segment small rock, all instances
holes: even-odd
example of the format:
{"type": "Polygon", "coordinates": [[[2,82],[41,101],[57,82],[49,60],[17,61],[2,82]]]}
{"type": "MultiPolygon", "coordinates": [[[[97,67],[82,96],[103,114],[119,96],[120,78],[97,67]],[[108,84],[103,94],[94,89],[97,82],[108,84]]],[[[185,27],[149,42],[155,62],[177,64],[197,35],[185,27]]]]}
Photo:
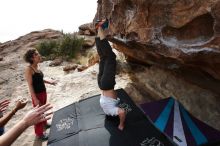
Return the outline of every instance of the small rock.
{"type": "Polygon", "coordinates": [[[64,61],[60,58],[54,60],[48,65],[51,66],[58,66],[64,61]]]}
{"type": "Polygon", "coordinates": [[[69,71],[74,70],[79,66],[77,64],[74,64],[66,66],[63,68],[63,71],[69,71]]]}
{"type": "Polygon", "coordinates": [[[9,69],[15,70],[15,67],[11,66],[13,67],[9,67],[9,69]]]}
{"type": "Polygon", "coordinates": [[[93,39],[87,39],[89,40],[85,40],[83,44],[83,47],[93,47],[95,43],[95,40],[93,39]]]}
{"type": "Polygon", "coordinates": [[[84,71],[84,70],[88,68],[88,66],[83,65],[79,65],[77,68],[78,72],[84,71]]]}

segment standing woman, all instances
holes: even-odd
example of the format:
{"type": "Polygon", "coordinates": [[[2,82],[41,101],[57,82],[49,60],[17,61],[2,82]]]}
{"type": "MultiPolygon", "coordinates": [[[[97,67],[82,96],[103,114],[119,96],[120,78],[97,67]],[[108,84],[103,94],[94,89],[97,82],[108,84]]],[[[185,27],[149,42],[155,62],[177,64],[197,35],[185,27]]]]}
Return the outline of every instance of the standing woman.
{"type": "MultiPolygon", "coordinates": [[[[42,72],[39,70],[38,65],[41,61],[41,57],[37,50],[35,49],[31,49],[27,51],[24,56],[24,59],[28,64],[29,62],[29,66],[26,67],[25,72],[25,77],[27,81],[29,89],[32,99],[32,103],[34,107],[38,105],[41,106],[46,104],[47,100],[47,95],[46,90],[45,83],[53,85],[56,85],[56,83],[54,82],[47,81],[43,79],[44,76],[42,72]]],[[[39,139],[43,141],[48,139],[48,136],[44,134],[44,128],[48,127],[47,126],[47,121],[46,121],[38,123],[34,126],[35,130],[36,137],[39,139]]]]}

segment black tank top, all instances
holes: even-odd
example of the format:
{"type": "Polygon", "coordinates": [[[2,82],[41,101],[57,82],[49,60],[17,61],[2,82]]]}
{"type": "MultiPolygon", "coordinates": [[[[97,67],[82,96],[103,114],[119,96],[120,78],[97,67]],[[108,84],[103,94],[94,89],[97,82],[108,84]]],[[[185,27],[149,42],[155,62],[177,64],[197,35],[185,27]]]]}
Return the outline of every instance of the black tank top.
{"type": "Polygon", "coordinates": [[[46,89],[43,78],[44,76],[42,72],[40,71],[41,72],[37,72],[31,67],[30,67],[34,72],[34,74],[32,76],[32,80],[33,88],[35,93],[40,93],[46,91],[46,89]]]}

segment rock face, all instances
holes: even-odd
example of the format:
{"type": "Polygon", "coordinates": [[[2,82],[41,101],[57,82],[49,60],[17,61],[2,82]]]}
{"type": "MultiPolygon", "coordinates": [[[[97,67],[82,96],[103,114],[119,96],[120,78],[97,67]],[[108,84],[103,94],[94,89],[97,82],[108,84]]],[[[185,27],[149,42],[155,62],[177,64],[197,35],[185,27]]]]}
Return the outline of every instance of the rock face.
{"type": "MultiPolygon", "coordinates": [[[[161,0],[157,1],[151,0],[98,0],[97,12],[95,17],[94,22],[98,19],[109,18],[111,23],[110,26],[111,36],[110,41],[114,42],[114,47],[125,54],[127,58],[127,61],[146,66],[160,69],[165,75],[167,70],[173,74],[176,78],[172,78],[174,83],[176,79],[188,82],[186,89],[175,93],[175,97],[180,99],[194,114],[206,121],[207,119],[211,120],[210,124],[220,129],[220,125],[216,126],[214,121],[220,121],[219,117],[220,111],[215,109],[220,103],[220,53],[220,0],[208,0],[204,1],[190,0],[161,0]],[[205,117],[202,116],[204,109],[209,111],[205,117]],[[190,108],[197,103],[201,104],[194,109],[190,108]],[[191,88],[196,90],[197,86],[199,90],[194,92],[195,93],[190,92],[191,88]],[[198,94],[201,89],[203,94],[198,94]],[[195,102],[187,102],[192,100],[195,102]]],[[[167,88],[164,86],[157,90],[153,90],[152,86],[160,86],[159,82],[154,82],[152,77],[148,74],[143,77],[150,79],[143,85],[141,75],[135,73],[131,74],[135,85],[140,87],[142,85],[142,91],[147,91],[156,99],[168,96],[173,95],[175,88],[167,88]],[[150,87],[150,83],[154,83],[150,87]]],[[[163,84],[167,84],[169,80],[161,78],[160,83],[163,84]]]]}
{"type": "Polygon", "coordinates": [[[106,17],[111,19],[111,30],[114,37],[112,40],[116,45],[116,47],[127,55],[131,60],[141,62],[145,64],[156,65],[162,66],[168,68],[176,68],[186,70],[195,70],[210,75],[213,79],[220,80],[220,50],[219,46],[220,40],[220,1],[214,0],[201,1],[191,0],[183,1],[171,0],[167,1],[163,0],[159,1],[151,1],[149,0],[145,1],[139,0],[135,1],[127,0],[98,0],[98,10],[95,19],[101,19],[106,17]]]}

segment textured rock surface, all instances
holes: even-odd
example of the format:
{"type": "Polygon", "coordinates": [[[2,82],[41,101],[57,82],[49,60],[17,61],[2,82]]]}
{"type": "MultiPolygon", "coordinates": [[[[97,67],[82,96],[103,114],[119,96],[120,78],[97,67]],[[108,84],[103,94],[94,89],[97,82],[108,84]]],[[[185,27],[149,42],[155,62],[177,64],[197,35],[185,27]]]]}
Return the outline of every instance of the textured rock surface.
{"type": "Polygon", "coordinates": [[[220,80],[220,50],[219,45],[220,41],[219,37],[220,31],[220,18],[219,13],[220,5],[220,1],[215,0],[199,1],[193,0],[183,1],[171,0],[167,1],[163,0],[159,1],[152,1],[148,0],[146,1],[138,0],[134,1],[128,0],[99,0],[98,10],[95,19],[101,19],[105,17],[111,18],[112,23],[111,28],[116,43],[121,40],[121,45],[125,46],[122,51],[131,58],[138,61],[149,64],[158,64],[168,68],[174,66],[178,68],[184,67],[201,71],[209,74],[215,79],[220,80]],[[142,52],[140,53],[134,53],[136,52],[142,52]]]}

